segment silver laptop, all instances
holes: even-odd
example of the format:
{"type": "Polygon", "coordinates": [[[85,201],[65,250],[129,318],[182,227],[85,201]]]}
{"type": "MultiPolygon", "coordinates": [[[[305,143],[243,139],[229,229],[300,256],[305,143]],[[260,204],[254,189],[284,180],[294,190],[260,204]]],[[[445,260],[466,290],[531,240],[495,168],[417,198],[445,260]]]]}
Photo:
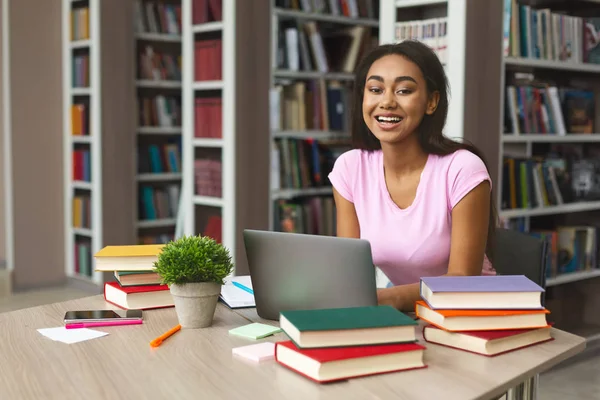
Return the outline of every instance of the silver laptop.
{"type": "Polygon", "coordinates": [[[258,315],[264,319],[278,320],[280,311],[299,309],[341,308],[345,307],[377,305],[376,271],[373,264],[370,243],[366,240],[315,235],[253,230],[243,230],[244,241],[258,315]]]}

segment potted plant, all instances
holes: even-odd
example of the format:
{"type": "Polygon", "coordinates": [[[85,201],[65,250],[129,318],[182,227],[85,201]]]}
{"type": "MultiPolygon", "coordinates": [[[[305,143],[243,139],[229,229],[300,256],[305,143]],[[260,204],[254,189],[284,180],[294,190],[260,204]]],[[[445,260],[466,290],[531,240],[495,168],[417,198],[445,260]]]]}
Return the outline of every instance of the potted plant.
{"type": "Polygon", "coordinates": [[[182,328],[201,328],[211,326],[218,299],[224,280],[233,270],[233,263],[228,249],[208,236],[184,236],[165,245],[159,254],[158,259],[154,264],[155,270],[160,276],[163,283],[168,285],[174,300],[175,307],[179,322],[182,328]]]}

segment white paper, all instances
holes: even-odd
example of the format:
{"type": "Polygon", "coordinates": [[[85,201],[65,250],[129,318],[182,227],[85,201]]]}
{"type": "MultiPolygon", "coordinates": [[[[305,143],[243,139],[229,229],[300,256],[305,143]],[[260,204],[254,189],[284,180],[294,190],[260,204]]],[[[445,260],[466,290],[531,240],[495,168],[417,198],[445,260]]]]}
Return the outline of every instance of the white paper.
{"type": "Polygon", "coordinates": [[[38,329],[39,333],[48,338],[55,341],[59,341],[64,343],[71,344],[88,340],[98,338],[109,334],[108,333],[86,328],[68,329],[65,327],[58,327],[54,328],[48,328],[38,329]]]}
{"type": "Polygon", "coordinates": [[[235,286],[230,282],[235,281],[251,289],[253,288],[252,286],[251,279],[249,275],[237,276],[229,278],[222,287],[220,296],[227,305],[231,308],[256,307],[254,295],[238,287],[235,286]]]}

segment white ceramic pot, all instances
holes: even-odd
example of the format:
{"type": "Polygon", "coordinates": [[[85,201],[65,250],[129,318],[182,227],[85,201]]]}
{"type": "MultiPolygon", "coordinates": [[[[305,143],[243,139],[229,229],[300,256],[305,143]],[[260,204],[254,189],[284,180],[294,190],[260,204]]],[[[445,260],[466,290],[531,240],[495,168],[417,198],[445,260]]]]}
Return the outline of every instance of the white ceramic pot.
{"type": "Polygon", "coordinates": [[[201,282],[198,283],[174,284],[170,285],[170,291],[173,297],[176,311],[181,327],[194,329],[208,327],[212,325],[218,299],[221,289],[221,284],[210,282],[201,282]]]}

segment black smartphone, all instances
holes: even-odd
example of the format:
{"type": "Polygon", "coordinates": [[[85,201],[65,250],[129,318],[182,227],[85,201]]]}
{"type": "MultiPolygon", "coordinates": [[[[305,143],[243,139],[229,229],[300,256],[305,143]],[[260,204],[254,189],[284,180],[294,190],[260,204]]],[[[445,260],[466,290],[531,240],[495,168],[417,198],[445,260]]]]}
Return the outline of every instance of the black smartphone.
{"type": "Polygon", "coordinates": [[[142,310],[133,309],[131,310],[89,310],[67,311],[64,318],[65,323],[97,322],[111,320],[138,320],[142,319],[143,314],[142,310]]]}

